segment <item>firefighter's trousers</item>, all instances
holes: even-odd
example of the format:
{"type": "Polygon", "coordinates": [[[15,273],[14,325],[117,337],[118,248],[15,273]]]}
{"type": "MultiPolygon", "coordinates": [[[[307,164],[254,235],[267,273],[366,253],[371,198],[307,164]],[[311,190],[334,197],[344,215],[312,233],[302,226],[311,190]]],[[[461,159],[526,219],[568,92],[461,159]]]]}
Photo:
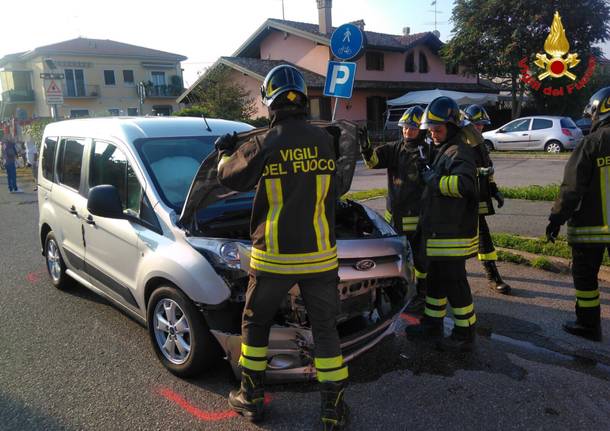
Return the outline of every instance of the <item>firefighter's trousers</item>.
{"type": "Polygon", "coordinates": [[[497,261],[497,255],[492,239],[486,219],[484,215],[479,215],[479,244],[478,259],[481,261],[497,261]]]}
{"type": "Polygon", "coordinates": [[[312,329],[315,347],[315,364],[319,381],[341,381],[347,379],[348,371],[343,362],[340,345],[340,341],[336,326],[336,320],[340,307],[338,288],[338,275],[336,270],[327,272],[317,277],[301,278],[297,275],[293,276],[271,277],[263,275],[251,275],[246,294],[246,301],[242,319],[242,354],[239,361],[244,368],[258,371],[265,371],[267,362],[267,350],[270,328],[282,301],[286,299],[288,292],[294,285],[298,284],[312,329]]]}
{"type": "Polygon", "coordinates": [[[588,326],[597,326],[600,322],[600,292],[598,282],[598,273],[603,257],[605,251],[608,247],[610,253],[610,246],[606,245],[601,245],[597,247],[584,247],[572,246],[572,252],[573,258],[572,271],[576,296],[576,303],[575,307],[577,319],[581,324],[588,326]]]}
{"type": "Polygon", "coordinates": [[[448,260],[444,261],[430,261],[429,265],[427,283],[426,304],[424,314],[426,320],[434,322],[442,323],[442,319],[446,316],[446,307],[448,302],[451,307],[453,314],[456,330],[463,330],[467,331],[474,326],[476,319],[470,287],[467,278],[465,266],[465,260],[448,260]]]}

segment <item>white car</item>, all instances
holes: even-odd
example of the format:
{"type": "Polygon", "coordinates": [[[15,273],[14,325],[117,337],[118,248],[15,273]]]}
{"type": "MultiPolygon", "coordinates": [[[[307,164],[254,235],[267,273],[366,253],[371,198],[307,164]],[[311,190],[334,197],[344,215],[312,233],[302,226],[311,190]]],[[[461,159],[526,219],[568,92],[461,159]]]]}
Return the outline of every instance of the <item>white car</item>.
{"type": "MultiPolygon", "coordinates": [[[[214,358],[225,355],[237,373],[240,348],[240,325],[248,279],[250,238],[249,225],[254,192],[231,194],[217,182],[214,142],[218,136],[231,132],[258,133],[247,124],[231,121],[191,118],[118,118],[82,119],[52,123],[45,128],[38,176],[39,226],[40,243],[52,283],[59,288],[69,287],[72,279],[104,297],[147,327],[155,353],[166,368],[178,376],[195,376],[210,365],[214,358]]],[[[340,282],[338,287],[341,305],[337,318],[343,353],[348,361],[370,348],[392,332],[407,299],[407,290],[414,288],[410,245],[373,211],[357,203],[337,201],[336,225],[340,282]]],[[[271,380],[298,380],[315,378],[312,332],[299,291],[297,285],[288,293],[271,329],[267,377],[271,380]]],[[[343,163],[345,151],[337,161],[337,183],[349,190],[356,156],[343,163]]],[[[358,143],[341,135],[341,141],[358,153],[358,143]]]]}
{"type": "Polygon", "coordinates": [[[583,134],[580,128],[568,117],[540,116],[533,116],[516,119],[495,130],[483,132],[485,143],[489,150],[542,150],[552,153],[556,153],[567,150],[573,150],[583,138],[583,134]]]}

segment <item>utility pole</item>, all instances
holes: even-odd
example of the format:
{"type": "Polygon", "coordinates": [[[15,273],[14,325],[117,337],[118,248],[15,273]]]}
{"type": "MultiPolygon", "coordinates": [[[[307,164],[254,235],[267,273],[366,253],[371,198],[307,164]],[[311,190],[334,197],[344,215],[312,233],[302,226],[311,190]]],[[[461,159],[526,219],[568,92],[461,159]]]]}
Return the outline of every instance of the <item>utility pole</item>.
{"type": "Polygon", "coordinates": [[[282,8],[282,19],[285,20],[284,5],[284,0],[281,0],[282,8]]]}

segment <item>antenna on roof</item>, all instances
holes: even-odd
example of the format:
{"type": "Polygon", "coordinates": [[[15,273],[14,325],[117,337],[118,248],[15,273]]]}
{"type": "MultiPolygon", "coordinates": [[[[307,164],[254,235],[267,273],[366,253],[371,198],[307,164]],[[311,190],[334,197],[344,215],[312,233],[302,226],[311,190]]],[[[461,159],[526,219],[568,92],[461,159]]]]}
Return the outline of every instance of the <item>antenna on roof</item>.
{"type": "Polygon", "coordinates": [[[204,114],[202,113],[201,117],[202,117],[206,125],[206,128],[208,132],[211,132],[212,130],[210,127],[204,114]]]}

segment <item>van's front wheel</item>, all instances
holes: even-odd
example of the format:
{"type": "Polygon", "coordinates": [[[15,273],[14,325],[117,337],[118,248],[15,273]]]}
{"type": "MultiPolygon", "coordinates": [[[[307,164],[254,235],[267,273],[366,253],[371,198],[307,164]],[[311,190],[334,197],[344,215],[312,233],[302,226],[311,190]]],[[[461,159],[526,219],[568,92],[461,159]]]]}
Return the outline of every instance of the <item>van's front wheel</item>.
{"type": "Polygon", "coordinates": [[[201,313],[189,299],[179,290],[170,286],[163,286],[154,291],[150,298],[147,309],[147,317],[149,333],[154,350],[160,360],[169,371],[180,377],[193,377],[200,374],[213,363],[218,356],[218,344],[210,332],[201,313]]]}

